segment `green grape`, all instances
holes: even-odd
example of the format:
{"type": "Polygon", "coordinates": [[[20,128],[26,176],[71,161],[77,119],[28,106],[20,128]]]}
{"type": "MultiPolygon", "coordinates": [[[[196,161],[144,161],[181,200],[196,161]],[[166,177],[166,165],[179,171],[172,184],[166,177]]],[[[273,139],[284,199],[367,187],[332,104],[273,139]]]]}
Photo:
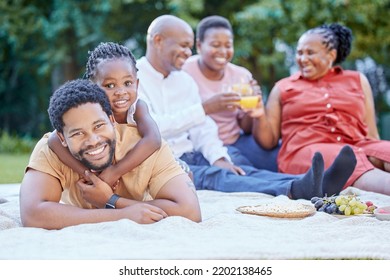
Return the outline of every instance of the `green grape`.
{"type": "Polygon", "coordinates": [[[341,196],[340,205],[344,204],[348,204],[348,200],[349,201],[347,197],[345,196],[341,196]]]}
{"type": "Polygon", "coordinates": [[[349,206],[353,207],[357,205],[358,202],[357,201],[355,198],[353,198],[348,202],[349,206]]]}
{"type": "Polygon", "coordinates": [[[351,213],[352,210],[350,206],[346,206],[344,210],[344,215],[348,216],[352,214],[351,213]]]}
{"type": "Polygon", "coordinates": [[[330,214],[335,214],[333,213],[342,214],[347,216],[354,215],[358,215],[364,213],[371,212],[376,208],[370,207],[366,203],[361,201],[356,195],[340,195],[334,196],[320,198],[318,197],[312,198],[311,202],[315,205],[318,211],[322,211],[326,212],[330,214]]]}
{"type": "Polygon", "coordinates": [[[366,204],[361,202],[358,206],[359,206],[360,210],[361,208],[363,212],[365,210],[368,208],[366,204]]]}
{"type": "Polygon", "coordinates": [[[342,204],[344,203],[342,203],[344,199],[343,200],[342,196],[338,196],[335,200],[336,205],[339,206],[342,204]]]}
{"type": "Polygon", "coordinates": [[[343,204],[339,206],[339,210],[342,212],[344,212],[345,209],[347,205],[345,204],[343,204]]]}

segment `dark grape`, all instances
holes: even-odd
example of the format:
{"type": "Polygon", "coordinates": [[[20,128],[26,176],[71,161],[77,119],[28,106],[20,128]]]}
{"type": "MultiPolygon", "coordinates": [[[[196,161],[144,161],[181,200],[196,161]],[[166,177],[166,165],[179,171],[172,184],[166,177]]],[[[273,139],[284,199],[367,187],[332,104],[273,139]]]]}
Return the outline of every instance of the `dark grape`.
{"type": "Polygon", "coordinates": [[[315,208],[318,209],[324,205],[324,201],[321,199],[317,200],[314,204],[315,208]]]}
{"type": "Polygon", "coordinates": [[[327,206],[328,205],[324,204],[322,206],[317,209],[317,211],[322,212],[324,212],[327,206]]]}
{"type": "Polygon", "coordinates": [[[311,203],[315,204],[318,200],[322,200],[322,198],[318,197],[315,197],[311,198],[311,203]]]}
{"type": "Polygon", "coordinates": [[[329,213],[327,214],[331,214],[331,209],[329,204],[327,204],[324,210],[324,212],[329,213]]]}
{"type": "Polygon", "coordinates": [[[337,209],[337,205],[333,203],[332,203],[330,204],[329,204],[325,210],[328,214],[333,214],[335,213],[337,209]]]}

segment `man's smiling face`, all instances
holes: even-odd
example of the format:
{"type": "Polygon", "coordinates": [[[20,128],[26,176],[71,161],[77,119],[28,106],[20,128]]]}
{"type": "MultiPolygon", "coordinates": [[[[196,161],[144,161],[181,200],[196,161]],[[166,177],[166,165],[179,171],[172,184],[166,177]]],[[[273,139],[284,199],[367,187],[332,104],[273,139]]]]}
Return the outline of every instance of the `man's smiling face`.
{"type": "Polygon", "coordinates": [[[63,116],[64,127],[63,128],[63,134],[59,133],[59,136],[62,141],[69,149],[72,155],[83,163],[88,168],[96,171],[100,171],[112,164],[112,162],[115,150],[115,132],[113,122],[113,120],[108,117],[99,104],[95,103],[87,103],[81,105],[66,112],[63,116]]]}

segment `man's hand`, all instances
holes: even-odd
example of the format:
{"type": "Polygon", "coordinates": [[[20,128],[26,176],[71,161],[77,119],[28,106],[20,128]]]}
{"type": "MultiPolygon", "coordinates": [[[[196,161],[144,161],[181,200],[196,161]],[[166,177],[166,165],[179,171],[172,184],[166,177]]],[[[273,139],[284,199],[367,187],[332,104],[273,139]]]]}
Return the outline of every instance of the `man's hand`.
{"type": "MultiPolygon", "coordinates": [[[[109,199],[112,196],[113,192],[110,186],[93,173],[86,171],[85,176],[90,182],[87,183],[84,179],[78,180],[77,185],[80,189],[82,195],[84,199],[93,205],[99,208],[104,208],[106,203],[109,199]]],[[[152,223],[159,221],[164,218],[168,216],[167,213],[160,208],[156,206],[146,203],[142,202],[138,202],[132,201],[130,205],[120,209],[125,217],[136,222],[145,224],[152,223]]],[[[110,209],[110,211],[114,211],[117,209],[110,209]]]]}
{"type": "Polygon", "coordinates": [[[112,195],[113,191],[109,185],[94,174],[86,170],[85,175],[86,179],[80,179],[77,183],[83,198],[88,202],[98,208],[104,208],[106,203],[112,195]]]}
{"type": "Polygon", "coordinates": [[[129,219],[141,224],[148,224],[160,221],[168,216],[166,212],[165,212],[160,208],[156,206],[149,204],[141,202],[138,202],[138,203],[128,206],[124,208],[120,209],[120,211],[124,211],[126,217],[129,219]]]}
{"type": "Polygon", "coordinates": [[[225,159],[226,158],[222,158],[220,159],[219,159],[212,164],[215,166],[217,166],[221,168],[227,169],[234,173],[238,175],[246,175],[245,171],[239,167],[234,165],[225,159]]]}

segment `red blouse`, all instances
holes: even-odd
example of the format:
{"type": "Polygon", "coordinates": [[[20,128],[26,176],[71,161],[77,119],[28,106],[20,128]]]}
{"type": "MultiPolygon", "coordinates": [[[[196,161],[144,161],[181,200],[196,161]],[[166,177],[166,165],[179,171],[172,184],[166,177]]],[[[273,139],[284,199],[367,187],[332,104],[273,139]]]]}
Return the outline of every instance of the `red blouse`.
{"type": "Polygon", "coordinates": [[[312,81],[306,80],[298,73],[287,78],[280,80],[276,85],[280,90],[280,100],[282,108],[281,125],[281,132],[282,144],[278,159],[279,171],[287,173],[298,174],[306,172],[311,164],[311,159],[315,152],[319,151],[323,154],[326,168],[332,163],[342,146],[349,144],[354,150],[358,160],[358,165],[348,184],[352,184],[363,173],[374,168],[367,159],[367,155],[372,155],[387,161],[390,161],[390,142],[372,139],[368,135],[368,128],[364,121],[365,111],[365,97],[361,85],[359,72],[344,70],[340,67],[334,67],[321,79],[312,81]],[[387,154],[381,156],[383,145],[387,146],[387,154]]]}

